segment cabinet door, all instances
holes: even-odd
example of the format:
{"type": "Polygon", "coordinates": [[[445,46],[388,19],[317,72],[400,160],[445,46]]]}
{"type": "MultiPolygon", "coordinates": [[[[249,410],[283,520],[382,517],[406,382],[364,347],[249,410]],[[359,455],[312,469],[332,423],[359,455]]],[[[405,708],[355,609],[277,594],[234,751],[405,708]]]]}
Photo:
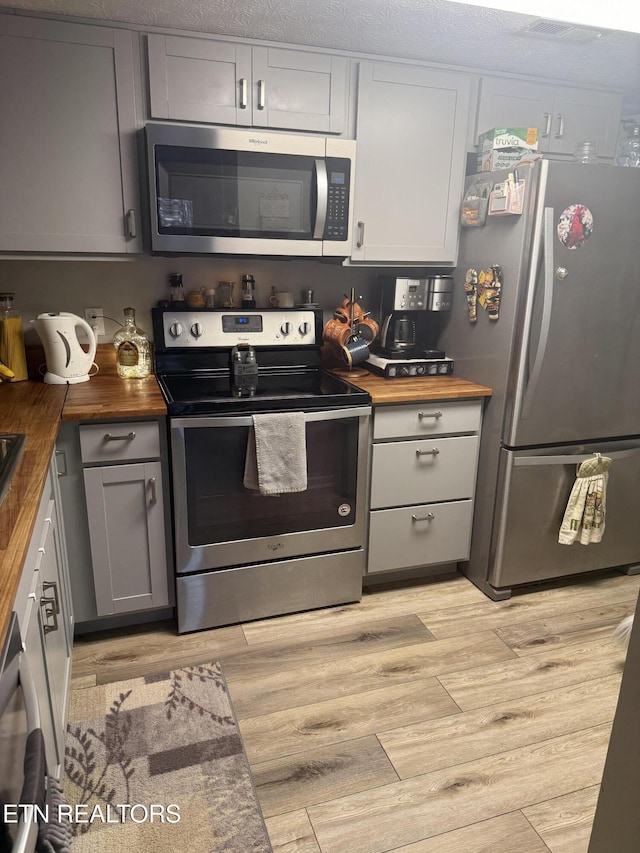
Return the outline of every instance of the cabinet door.
{"type": "Polygon", "coordinates": [[[548,151],[553,126],[555,85],[496,77],[482,77],[476,131],[476,144],[479,135],[495,127],[537,127],[539,134],[539,151],[548,151]]]}
{"type": "Polygon", "coordinates": [[[55,502],[50,499],[39,557],[38,568],[41,583],[39,602],[39,616],[42,628],[50,699],[54,722],[54,732],[60,760],[64,754],[64,743],[71,672],[71,648],[65,624],[67,618],[64,582],[59,549],[56,539],[58,527],[55,502]]]}
{"type": "Polygon", "coordinates": [[[266,47],[253,47],[253,126],[312,131],[326,133],[341,133],[345,130],[347,87],[347,59],[343,57],[266,47]]]}
{"type": "Polygon", "coordinates": [[[23,252],[63,252],[120,253],[142,250],[132,224],[138,204],[135,129],[135,92],[133,66],[133,33],[121,30],[3,15],[0,19],[0,177],[3,201],[0,207],[0,250],[23,252]]]}
{"type": "Polygon", "coordinates": [[[622,107],[622,96],[615,93],[578,89],[571,87],[557,87],[554,104],[554,119],[549,149],[557,153],[573,154],[576,144],[581,141],[588,140],[596,143],[599,157],[614,157],[616,150],[617,138],[622,107]]]}
{"type": "Polygon", "coordinates": [[[148,39],[150,114],[152,118],[238,125],[251,125],[250,93],[251,46],[187,37],[180,37],[149,34],[148,39]]]}
{"type": "Polygon", "coordinates": [[[144,463],[84,469],[84,476],[97,611],[98,616],[109,615],[165,606],[169,603],[168,592],[161,462],[144,463]]]}
{"type": "Polygon", "coordinates": [[[359,68],[356,171],[354,201],[354,239],[351,258],[359,262],[455,263],[457,254],[459,208],[465,169],[466,128],[471,81],[467,75],[452,72],[390,64],[361,62],[359,68]]]}

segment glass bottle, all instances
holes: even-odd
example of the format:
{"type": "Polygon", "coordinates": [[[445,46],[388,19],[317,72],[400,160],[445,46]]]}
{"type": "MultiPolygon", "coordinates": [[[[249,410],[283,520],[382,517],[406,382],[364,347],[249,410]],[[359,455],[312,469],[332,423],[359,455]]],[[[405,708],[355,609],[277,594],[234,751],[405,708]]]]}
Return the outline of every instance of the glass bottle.
{"type": "Polygon", "coordinates": [[[574,161],[584,164],[592,164],[597,163],[597,147],[595,143],[590,141],[584,141],[577,143],[574,149],[574,161]]]}
{"type": "Polygon", "coordinates": [[[256,308],[255,293],[255,280],[253,275],[249,274],[245,274],[242,278],[242,308],[256,308]]]}
{"type": "Polygon", "coordinates": [[[185,305],[185,298],[183,285],[182,274],[178,273],[170,274],[169,280],[170,282],[170,298],[172,307],[176,307],[183,308],[185,305]]]}
{"type": "Polygon", "coordinates": [[[145,332],[135,325],[135,310],[131,308],[124,308],[124,324],[120,330],[114,334],[113,340],[116,351],[116,362],[117,374],[122,378],[144,378],[151,373],[151,359],[149,338],[145,332]]]}
{"type": "Polygon", "coordinates": [[[622,144],[617,162],[620,165],[631,167],[640,167],[640,125],[635,125],[631,130],[629,136],[622,144]]]}
{"type": "Polygon", "coordinates": [[[0,296],[0,365],[4,365],[14,376],[4,375],[0,376],[0,380],[19,381],[28,379],[24,341],[22,325],[22,320],[18,312],[14,309],[13,304],[15,294],[11,292],[2,292],[0,296]]]}

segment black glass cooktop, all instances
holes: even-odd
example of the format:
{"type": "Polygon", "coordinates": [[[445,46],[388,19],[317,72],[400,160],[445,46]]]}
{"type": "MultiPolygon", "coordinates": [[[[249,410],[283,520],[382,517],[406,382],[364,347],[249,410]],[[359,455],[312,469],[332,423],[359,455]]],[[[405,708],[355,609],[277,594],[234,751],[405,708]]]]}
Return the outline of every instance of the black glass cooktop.
{"type": "Polygon", "coordinates": [[[206,373],[160,374],[158,379],[167,403],[169,413],[173,415],[205,415],[294,410],[327,409],[344,406],[365,405],[372,401],[369,394],[337,376],[320,369],[262,372],[247,381],[247,387],[239,387],[233,383],[228,372],[221,374],[206,373]]]}

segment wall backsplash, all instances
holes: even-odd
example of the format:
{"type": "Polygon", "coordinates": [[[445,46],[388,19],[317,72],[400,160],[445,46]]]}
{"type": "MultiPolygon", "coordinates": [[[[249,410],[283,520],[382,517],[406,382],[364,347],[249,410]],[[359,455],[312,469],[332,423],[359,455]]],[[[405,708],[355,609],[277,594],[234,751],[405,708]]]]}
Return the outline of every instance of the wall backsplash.
{"type": "MultiPolygon", "coordinates": [[[[353,286],[364,308],[376,316],[379,293],[378,277],[380,273],[402,274],[402,270],[386,270],[350,267],[310,260],[287,261],[258,258],[253,259],[184,257],[168,258],[144,256],[131,261],[7,260],[0,261],[0,289],[15,292],[15,303],[23,318],[26,343],[38,343],[39,339],[28,322],[40,313],[48,311],[67,311],[83,316],[85,307],[102,307],[105,316],[121,322],[123,307],[135,307],[138,324],[150,335],[152,331],[150,310],[160,299],[169,299],[169,275],[173,272],[182,272],[185,291],[195,288],[217,286],[219,279],[236,281],[236,305],[240,307],[242,274],[249,273],[255,276],[257,306],[266,308],[272,287],[293,292],[295,301],[300,301],[302,288],[314,288],[314,299],[330,313],[353,286]]],[[[117,325],[105,318],[106,335],[99,338],[100,343],[111,341],[117,325]]],[[[416,269],[404,273],[417,277],[426,273],[416,269]]]]}

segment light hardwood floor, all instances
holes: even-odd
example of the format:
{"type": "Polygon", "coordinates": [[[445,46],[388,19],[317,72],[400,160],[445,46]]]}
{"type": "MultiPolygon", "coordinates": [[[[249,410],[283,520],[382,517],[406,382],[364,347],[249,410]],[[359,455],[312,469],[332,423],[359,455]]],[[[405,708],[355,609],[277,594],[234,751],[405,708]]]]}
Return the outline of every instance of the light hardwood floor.
{"type": "Polygon", "coordinates": [[[179,636],[171,624],[159,624],[78,639],[74,646],[74,689],[209,660],[222,662],[274,851],[288,853],[586,853],[626,651],[611,638],[615,625],[636,608],[640,578],[609,573],[565,583],[546,585],[499,603],[490,601],[461,575],[370,588],[360,603],[179,636]]]}

